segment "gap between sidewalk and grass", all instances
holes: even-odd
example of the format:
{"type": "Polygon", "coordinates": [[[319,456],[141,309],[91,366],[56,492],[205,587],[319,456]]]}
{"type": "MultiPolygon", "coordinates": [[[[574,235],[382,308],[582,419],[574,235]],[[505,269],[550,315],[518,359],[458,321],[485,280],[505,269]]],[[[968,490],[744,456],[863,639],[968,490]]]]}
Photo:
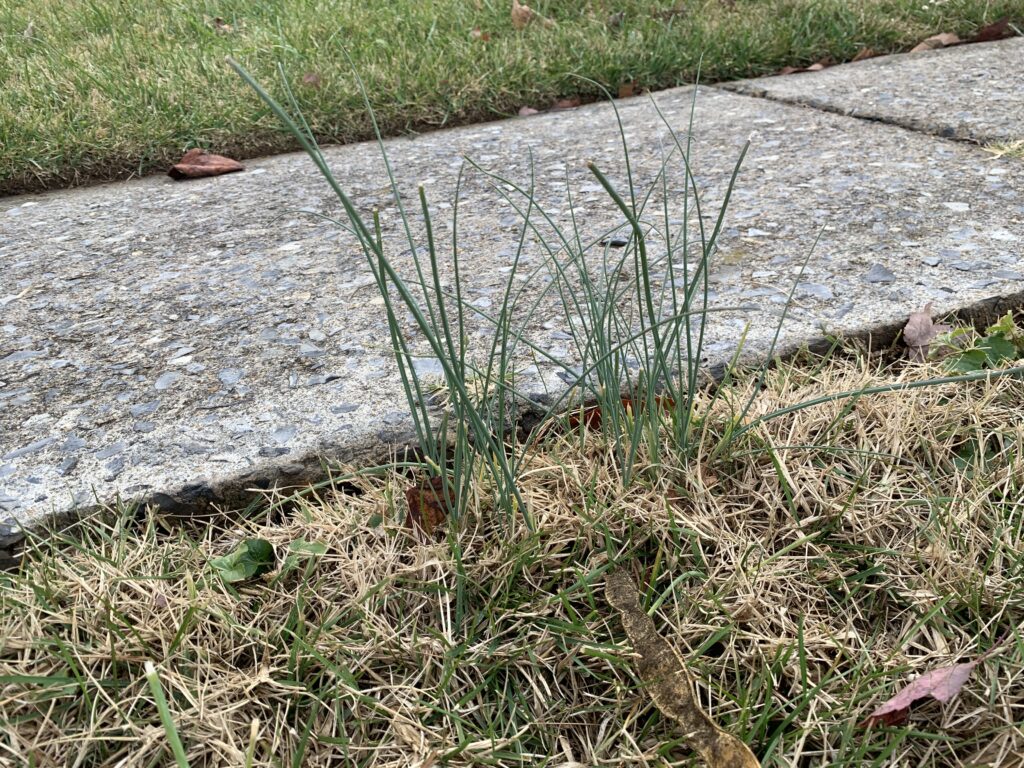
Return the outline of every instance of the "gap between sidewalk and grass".
{"type": "Polygon", "coordinates": [[[1016,0],[664,0],[597,0],[585,3],[536,0],[529,5],[544,19],[515,30],[507,0],[328,0],[313,4],[299,0],[154,3],[125,4],[116,0],[16,0],[0,8],[0,195],[124,178],[167,169],[188,148],[199,147],[242,158],[295,149],[298,145],[223,63],[227,54],[243,62],[261,81],[271,80],[279,63],[297,83],[297,94],[314,133],[320,141],[349,142],[373,137],[344,50],[367,82],[384,134],[393,135],[514,115],[520,107],[548,108],[561,98],[596,98],[597,88],[582,85],[575,75],[587,76],[609,88],[661,89],[694,81],[699,66],[705,83],[756,76],[821,60],[847,61],[868,48],[880,54],[905,50],[936,32],[955,32],[965,39],[982,26],[1004,16],[1024,27],[1024,12],[1016,0]]]}

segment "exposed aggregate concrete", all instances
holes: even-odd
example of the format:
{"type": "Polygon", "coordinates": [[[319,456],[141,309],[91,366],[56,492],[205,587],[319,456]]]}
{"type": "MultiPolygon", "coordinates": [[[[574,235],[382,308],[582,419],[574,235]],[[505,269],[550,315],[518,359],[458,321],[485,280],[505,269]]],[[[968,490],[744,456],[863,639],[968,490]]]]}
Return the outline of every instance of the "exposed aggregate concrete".
{"type": "MultiPolygon", "coordinates": [[[[124,498],[183,512],[244,503],[261,490],[304,483],[324,476],[326,463],[374,460],[411,441],[411,423],[389,347],[381,297],[356,241],[333,224],[295,209],[341,217],[341,210],[306,155],[285,155],[249,163],[247,172],[183,183],[161,178],[0,201],[0,548],[18,539],[20,527],[124,498]]],[[[1019,298],[1024,290],[1024,163],[903,129],[712,89],[701,89],[697,102],[693,156],[707,221],[712,222],[741,148],[750,141],[711,272],[711,307],[753,307],[709,315],[705,364],[724,364],[749,325],[745,350],[754,357],[766,353],[791,285],[797,285],[781,343],[786,350],[833,333],[854,334],[896,324],[929,301],[937,314],[980,303],[1019,298]],[[803,261],[820,234],[818,245],[802,273],[803,261]]],[[[609,104],[388,141],[387,149],[418,233],[414,184],[426,184],[443,255],[450,253],[451,212],[462,155],[526,185],[534,162],[537,200],[567,227],[566,177],[585,236],[596,239],[624,222],[584,164],[591,159],[625,189],[620,137],[609,104]]],[[[481,172],[469,168],[463,180],[459,205],[459,241],[466,297],[483,312],[496,308],[516,254],[522,223],[481,172]]],[[[329,163],[362,212],[380,208],[389,251],[406,276],[413,266],[376,146],[363,144],[325,149],[329,163]]],[[[654,182],[671,137],[646,99],[619,101],[635,182],[643,189],[654,182]]],[[[572,363],[569,324],[553,293],[527,325],[531,340],[572,363]]],[[[523,355],[520,387],[549,403],[571,380],[564,370],[523,355]]],[[[543,251],[529,235],[516,282],[531,297],[550,284],[543,251]]],[[[658,93],[657,103],[677,132],[688,126],[692,90],[658,93]]],[[[681,201],[683,168],[677,160],[668,167],[670,197],[681,201]]],[[[485,322],[470,324],[475,350],[490,342],[485,322]]],[[[429,376],[440,369],[427,353],[416,366],[429,376]]],[[[589,263],[600,265],[604,249],[595,247],[589,263]]]]}
{"type": "Polygon", "coordinates": [[[745,80],[721,85],[730,90],[901,126],[940,137],[971,141],[982,144],[1005,143],[1024,139],[1024,36],[991,43],[964,45],[923,52],[879,57],[813,72],[745,80]]]}

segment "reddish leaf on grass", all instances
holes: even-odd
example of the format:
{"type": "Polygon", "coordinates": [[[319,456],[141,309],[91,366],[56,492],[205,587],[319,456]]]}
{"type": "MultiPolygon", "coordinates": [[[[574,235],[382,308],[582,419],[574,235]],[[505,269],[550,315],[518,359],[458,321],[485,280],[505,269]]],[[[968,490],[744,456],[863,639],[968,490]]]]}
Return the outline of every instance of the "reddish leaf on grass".
{"type": "Polygon", "coordinates": [[[941,48],[956,45],[962,42],[960,38],[954,33],[942,33],[928,37],[909,51],[912,53],[922,52],[941,48]]]}
{"type": "Polygon", "coordinates": [[[197,147],[186,152],[179,162],[170,168],[169,175],[177,180],[215,176],[244,170],[244,166],[237,161],[225,156],[209,153],[197,147]]]}
{"type": "MultiPolygon", "coordinates": [[[[420,530],[427,536],[432,536],[439,526],[445,522],[449,505],[445,503],[444,498],[445,490],[443,477],[432,477],[411,488],[406,489],[406,496],[408,508],[406,523],[410,528],[420,530]]],[[[453,505],[455,500],[453,489],[449,488],[447,492],[449,502],[453,505]]]]}
{"type": "Polygon", "coordinates": [[[908,349],[910,360],[923,361],[927,358],[930,343],[940,334],[951,330],[950,326],[942,324],[935,324],[931,318],[931,301],[922,308],[922,310],[911,313],[903,330],[903,339],[908,349]]]}
{"type": "Polygon", "coordinates": [[[312,88],[319,88],[322,84],[322,78],[318,73],[310,71],[304,74],[301,81],[304,86],[312,88]]]}
{"type": "Polygon", "coordinates": [[[906,721],[911,705],[923,699],[932,698],[941,703],[945,703],[952,699],[960,690],[979,661],[975,661],[937,668],[920,676],[894,696],[873,711],[860,725],[864,727],[880,723],[887,725],[898,725],[906,721]]]}
{"type": "Polygon", "coordinates": [[[486,42],[490,41],[491,37],[490,32],[483,31],[479,28],[474,28],[470,33],[470,37],[474,39],[479,40],[482,42],[486,42]]]}
{"type": "Polygon", "coordinates": [[[1014,36],[1014,32],[1010,25],[1008,17],[1004,17],[992,23],[982,27],[969,39],[969,42],[974,43],[990,42],[1014,36]]]}
{"type": "MultiPolygon", "coordinates": [[[[598,404],[584,407],[575,413],[570,413],[567,418],[567,423],[570,428],[574,429],[584,424],[589,428],[600,428],[602,423],[601,410],[598,404]]],[[[636,401],[629,397],[621,397],[621,405],[631,415],[646,409],[643,400],[636,401]]],[[[662,408],[663,412],[670,413],[675,406],[674,398],[656,395],[654,399],[656,404],[662,408]]]]}
{"type": "Polygon", "coordinates": [[[941,667],[924,673],[880,706],[860,723],[861,727],[874,725],[880,722],[889,725],[896,725],[905,722],[911,706],[922,699],[931,698],[944,704],[956,696],[976,666],[998,651],[1012,636],[1007,633],[973,661],[941,667]]]}
{"type": "Polygon", "coordinates": [[[540,110],[527,106],[522,106],[518,111],[518,116],[528,116],[532,115],[539,114],[540,110]]]}

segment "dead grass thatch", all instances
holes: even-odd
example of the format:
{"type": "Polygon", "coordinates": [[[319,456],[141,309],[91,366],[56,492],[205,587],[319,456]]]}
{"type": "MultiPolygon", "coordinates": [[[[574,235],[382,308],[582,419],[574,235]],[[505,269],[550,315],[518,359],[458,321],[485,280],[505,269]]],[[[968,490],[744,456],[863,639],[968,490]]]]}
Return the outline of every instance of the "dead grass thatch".
{"type": "MultiPolygon", "coordinates": [[[[879,395],[818,406],[767,422],[713,458],[731,411],[727,396],[704,418],[702,451],[688,463],[645,468],[632,488],[624,488],[601,435],[551,437],[533,459],[521,482],[536,528],[490,515],[481,505],[438,543],[422,543],[403,525],[405,480],[399,475],[358,479],[346,489],[308,497],[284,515],[268,513],[227,528],[180,527],[150,514],[91,521],[37,546],[20,572],[0,577],[0,764],[42,766],[163,766],[173,760],[142,670],[146,660],[155,661],[191,766],[697,765],[683,738],[652,704],[636,680],[623,631],[603,595],[604,573],[613,562],[631,571],[660,633],[676,644],[699,683],[698,697],[715,721],[746,740],[765,766],[861,765],[1008,766],[1024,751],[1024,588],[1021,568],[1024,515],[1024,381],[1010,378],[879,395]],[[1009,633],[1007,643],[980,667],[952,704],[915,709],[909,727],[864,730],[856,724],[918,672],[975,656],[1009,633]],[[247,536],[268,539],[282,556],[297,539],[326,544],[326,554],[295,556],[287,569],[231,589],[206,564],[247,536]]],[[[861,359],[780,367],[754,407],[761,414],[820,394],[936,373],[925,366],[879,372],[861,359]]],[[[738,402],[754,383],[744,382],[732,392],[738,402]]]]}

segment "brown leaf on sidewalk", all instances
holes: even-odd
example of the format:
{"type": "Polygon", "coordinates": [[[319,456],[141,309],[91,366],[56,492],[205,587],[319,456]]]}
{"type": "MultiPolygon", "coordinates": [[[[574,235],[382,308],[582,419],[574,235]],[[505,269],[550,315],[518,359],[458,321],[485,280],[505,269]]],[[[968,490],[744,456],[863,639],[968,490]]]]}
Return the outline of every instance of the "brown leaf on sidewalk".
{"type": "Polygon", "coordinates": [[[658,634],[652,620],[640,606],[637,590],[630,576],[622,570],[608,572],[606,579],[606,596],[610,605],[620,613],[623,626],[638,658],[636,662],[637,671],[651,698],[662,713],[679,724],[686,739],[700,754],[710,768],[759,768],[759,761],[743,741],[719,728],[700,707],[694,694],[692,681],[683,659],[676,648],[658,634]]]}
{"type": "MultiPolygon", "coordinates": [[[[440,477],[432,477],[406,490],[406,498],[408,506],[408,514],[406,522],[411,529],[422,531],[427,537],[432,536],[439,526],[445,522],[449,505],[444,501],[444,479],[440,477]]],[[[450,486],[447,492],[450,503],[454,504],[454,490],[450,486]]]]}
{"type": "Polygon", "coordinates": [[[941,33],[927,38],[909,51],[914,53],[937,49],[959,44],[963,41],[954,33],[941,33]]]}
{"type": "Polygon", "coordinates": [[[968,41],[974,43],[991,42],[1014,36],[1014,31],[1010,26],[1010,21],[1008,17],[1004,17],[990,24],[981,27],[968,41]]]}
{"type": "Polygon", "coordinates": [[[944,324],[935,324],[931,318],[931,311],[932,303],[928,302],[922,310],[911,313],[903,330],[903,339],[908,349],[910,360],[923,361],[927,358],[930,344],[939,334],[947,333],[952,327],[944,324]]]}
{"type": "Polygon", "coordinates": [[[244,166],[236,160],[220,155],[209,153],[202,149],[194,148],[185,153],[181,160],[170,169],[169,174],[172,178],[179,180],[215,176],[244,170],[244,166]]]}
{"type": "Polygon", "coordinates": [[[528,116],[538,114],[542,111],[528,106],[522,106],[518,111],[518,116],[528,116]]]}

